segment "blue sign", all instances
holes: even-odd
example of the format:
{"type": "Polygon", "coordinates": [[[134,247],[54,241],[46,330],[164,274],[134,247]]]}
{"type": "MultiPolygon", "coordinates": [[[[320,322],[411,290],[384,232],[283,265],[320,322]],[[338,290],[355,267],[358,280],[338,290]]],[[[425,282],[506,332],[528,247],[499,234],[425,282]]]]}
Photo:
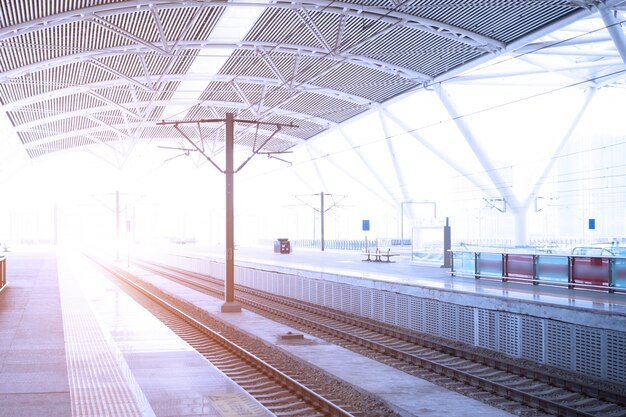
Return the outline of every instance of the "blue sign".
{"type": "Polygon", "coordinates": [[[594,230],[595,228],[595,219],[591,218],[588,221],[588,227],[590,230],[594,230]]]}
{"type": "Polygon", "coordinates": [[[362,223],[362,230],[365,231],[369,231],[370,229],[370,221],[368,220],[363,220],[362,223]]]}

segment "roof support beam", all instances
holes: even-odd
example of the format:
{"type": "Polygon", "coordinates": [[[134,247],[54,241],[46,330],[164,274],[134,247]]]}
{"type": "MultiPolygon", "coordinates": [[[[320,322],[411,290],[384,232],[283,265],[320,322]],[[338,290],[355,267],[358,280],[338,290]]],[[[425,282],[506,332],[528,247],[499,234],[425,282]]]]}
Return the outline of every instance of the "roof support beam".
{"type": "Polygon", "coordinates": [[[257,109],[258,111],[258,107],[254,108],[251,102],[250,102],[245,94],[242,90],[238,83],[234,82],[228,83],[231,87],[240,98],[244,105],[248,108],[255,113],[256,116],[258,116],[257,109]]]}
{"type": "Polygon", "coordinates": [[[386,141],[396,178],[397,182],[402,194],[402,201],[407,201],[411,199],[405,185],[405,181],[401,166],[398,162],[392,136],[390,133],[388,124],[381,110],[378,113],[378,118],[386,138],[386,141]]]}
{"type": "Polygon", "coordinates": [[[309,151],[314,150],[317,156],[312,157],[317,169],[318,160],[323,158],[335,168],[364,188],[372,193],[372,195],[376,197],[386,204],[395,209],[397,206],[376,192],[372,192],[371,187],[366,183],[357,177],[355,175],[342,165],[335,162],[327,155],[325,155],[314,147],[314,145],[307,143],[307,148],[309,151]]]}
{"type": "MultiPolygon", "coordinates": [[[[139,129],[146,129],[145,123],[143,120],[138,122],[116,126],[102,125],[100,122],[101,127],[92,127],[84,129],[66,132],[54,135],[47,136],[45,139],[35,140],[30,142],[25,146],[30,147],[34,147],[79,136],[92,137],[90,136],[100,132],[108,132],[114,129],[116,133],[121,133],[120,128],[124,128],[137,131],[139,129]]],[[[305,140],[284,134],[276,134],[275,138],[280,139],[284,141],[289,142],[294,146],[305,142],[305,140]]],[[[133,138],[133,142],[136,140],[154,140],[161,139],[161,137],[143,137],[133,132],[133,135],[126,135],[124,136],[133,138]]],[[[267,136],[271,135],[274,131],[269,131],[261,126],[259,129],[259,135],[267,136]]],[[[176,139],[180,136],[176,135],[176,139]]]]}
{"type": "Polygon", "coordinates": [[[315,23],[311,18],[308,11],[305,9],[296,9],[294,12],[299,19],[325,50],[328,53],[333,54],[337,48],[333,48],[327,41],[324,36],[315,23]]]}
{"type": "Polygon", "coordinates": [[[468,172],[457,164],[443,152],[438,149],[420,136],[416,130],[410,127],[403,121],[385,108],[381,112],[384,116],[397,125],[424,146],[437,157],[460,174],[490,197],[496,197],[490,187],[478,181],[477,177],[468,172]]]}
{"type": "Polygon", "coordinates": [[[319,161],[321,154],[317,149],[312,146],[306,146],[306,149],[310,157],[309,159],[312,161],[313,165],[318,177],[320,183],[323,189],[328,189],[325,182],[325,176],[320,172],[319,161]],[[313,153],[314,150],[315,156],[313,153]]]}
{"type": "MultiPolygon", "coordinates": [[[[4,105],[3,110],[8,111],[18,111],[23,107],[48,99],[48,100],[78,93],[84,93],[92,95],[115,108],[125,112],[134,118],[142,118],[139,114],[132,113],[128,108],[134,107],[139,111],[144,104],[143,102],[130,103],[126,104],[127,108],[120,105],[95,92],[97,90],[126,85],[121,80],[109,80],[103,82],[79,86],[73,86],[68,88],[56,90],[42,95],[27,97],[21,100],[4,105]]],[[[371,102],[360,97],[326,88],[308,84],[300,84],[299,92],[312,92],[345,101],[356,107],[371,107],[371,102]]],[[[270,92],[281,86],[276,79],[249,77],[238,77],[219,75],[213,79],[230,84],[238,82],[263,85],[264,91],[263,97],[267,97],[270,92]]],[[[196,75],[173,74],[163,77],[162,82],[176,82],[184,80],[192,80],[200,76],[196,75]]],[[[289,111],[279,108],[298,96],[294,96],[278,104],[274,104],[272,111],[277,113],[295,117],[296,115],[289,111]]],[[[329,120],[313,115],[307,115],[307,119],[321,125],[333,124],[329,120]]],[[[258,115],[271,110],[262,105],[262,100],[253,105],[258,108],[258,115]]],[[[203,101],[201,105],[226,105],[226,102],[208,101],[203,101]]],[[[197,105],[197,100],[182,102],[180,104],[197,105]]],[[[241,103],[228,103],[229,106],[235,106],[242,109],[241,103]]],[[[156,100],[153,104],[164,105],[161,100],[156,100]]],[[[142,78],[137,80],[141,82],[142,78]]]]}
{"type": "MultiPolygon", "coordinates": [[[[71,112],[54,114],[42,119],[14,127],[17,132],[34,129],[38,126],[57,121],[91,114],[104,112],[112,110],[119,110],[123,111],[123,115],[130,115],[136,120],[142,120],[142,119],[119,104],[113,103],[95,93],[92,95],[111,105],[86,109],[82,109],[71,112]]],[[[211,109],[215,106],[234,108],[244,111],[249,106],[245,103],[231,102],[203,101],[200,105],[211,109]]],[[[306,119],[311,123],[319,125],[325,129],[329,124],[328,120],[311,116],[306,119]]],[[[292,112],[279,109],[275,109],[274,114],[288,118],[296,118],[297,115],[292,112]]],[[[160,100],[151,103],[157,106],[164,106],[168,104],[172,104],[172,100],[160,100]]],[[[126,126],[135,126],[136,122],[127,121],[126,126]]],[[[136,106],[141,107],[147,103],[142,102],[133,104],[136,106]]],[[[295,139],[290,140],[295,143],[300,143],[303,141],[295,139]]],[[[214,113],[215,118],[219,118],[219,113],[214,113]]],[[[181,101],[181,105],[188,102],[181,101]]],[[[178,105],[178,102],[173,103],[178,105]]]]}
{"type": "Polygon", "coordinates": [[[434,87],[437,94],[441,101],[459,130],[474,153],[484,170],[491,180],[493,187],[497,189],[500,195],[512,209],[517,210],[519,207],[519,202],[513,194],[506,191],[510,188],[507,183],[489,159],[484,150],[474,136],[463,115],[457,109],[452,100],[439,84],[434,87]]]}
{"type": "MultiPolygon", "coordinates": [[[[339,132],[352,149],[375,180],[379,185],[382,190],[386,193],[388,197],[388,201],[391,201],[395,206],[399,203],[396,198],[390,191],[388,185],[384,183],[382,179],[382,175],[378,174],[373,169],[374,164],[370,162],[361,150],[361,146],[355,146],[355,145],[343,127],[339,127],[339,132]]],[[[381,195],[380,198],[384,198],[381,195]]]]}
{"type": "Polygon", "coordinates": [[[340,21],[337,28],[337,35],[335,40],[334,49],[338,50],[342,44],[344,35],[346,30],[347,18],[347,16],[341,16],[340,21]]]}
{"type": "Polygon", "coordinates": [[[161,39],[161,42],[163,46],[163,50],[168,52],[168,54],[172,52],[171,48],[168,44],[167,37],[165,36],[165,32],[160,18],[158,13],[153,7],[150,11],[161,39]]]}
{"type": "Polygon", "coordinates": [[[133,78],[131,78],[124,74],[97,60],[90,60],[89,63],[94,66],[107,72],[113,75],[118,78],[125,80],[131,84],[148,91],[154,92],[154,89],[146,85],[145,85],[133,78]]]}
{"type": "MultiPolygon", "coordinates": [[[[319,59],[328,59],[336,62],[336,64],[325,70],[324,75],[341,63],[348,63],[373,69],[379,71],[409,79],[416,82],[432,81],[432,77],[422,73],[365,56],[350,54],[349,51],[356,49],[360,44],[350,48],[349,50],[336,51],[332,54],[318,48],[305,47],[298,45],[291,45],[282,43],[250,41],[240,44],[238,49],[259,50],[269,51],[279,53],[285,53],[299,57],[303,57],[319,59]]],[[[320,77],[322,75],[316,74],[308,80],[309,81],[320,77]]],[[[377,35],[380,36],[384,34],[382,32],[377,35]]],[[[372,40],[371,36],[368,41],[372,40]]]]}
{"type": "Polygon", "coordinates": [[[272,58],[263,48],[260,48],[255,51],[257,55],[259,55],[272,72],[275,75],[276,79],[280,81],[281,85],[289,85],[289,82],[284,78],[282,74],[278,68],[275,64],[272,58]]]}
{"type": "Polygon", "coordinates": [[[89,20],[112,32],[124,37],[130,40],[131,42],[142,45],[160,54],[167,55],[172,55],[168,50],[158,47],[152,43],[140,38],[120,27],[116,25],[97,15],[93,15],[89,20]]]}
{"type": "Polygon", "coordinates": [[[116,103],[109,99],[94,91],[89,91],[85,93],[90,95],[103,102],[110,106],[113,109],[121,111],[121,112],[130,116],[135,119],[141,119],[141,117],[135,113],[132,112],[125,107],[117,103],[116,103]]]}
{"type": "Polygon", "coordinates": [[[587,92],[585,99],[579,111],[571,122],[567,131],[559,143],[545,167],[534,185],[532,190],[526,198],[524,202],[524,207],[529,207],[537,196],[539,190],[544,183],[547,177],[561,153],[564,147],[568,142],[586,111],[596,91],[594,88],[590,88],[587,92]]]}
{"type": "Polygon", "coordinates": [[[601,3],[599,3],[597,7],[611,37],[625,65],[626,63],[626,37],[621,27],[622,22],[618,21],[616,18],[617,10],[613,11],[608,7],[601,3]]]}
{"type": "Polygon", "coordinates": [[[89,113],[88,113],[83,116],[90,120],[91,120],[100,125],[106,128],[106,130],[109,130],[114,132],[124,139],[132,139],[132,137],[126,133],[116,128],[116,127],[106,123],[93,116],[89,113]]]}
{"type": "Polygon", "coordinates": [[[422,18],[395,10],[374,6],[366,6],[329,0],[323,1],[311,0],[298,2],[279,1],[267,7],[298,9],[309,9],[315,11],[322,10],[327,13],[331,13],[343,16],[350,16],[390,24],[401,22],[403,26],[410,27],[418,30],[466,44],[474,47],[483,48],[490,51],[496,51],[505,47],[504,43],[477,33],[438,21],[422,18]]]}
{"type": "MultiPolygon", "coordinates": [[[[324,11],[342,16],[350,16],[393,24],[399,22],[407,26],[441,37],[451,39],[475,47],[479,47],[494,51],[504,48],[503,43],[471,31],[433,20],[421,18],[395,10],[381,7],[371,6],[364,7],[356,4],[328,0],[324,1],[316,0],[303,1],[305,2],[278,1],[264,5],[268,8],[286,8],[298,10],[324,11]]],[[[152,0],[148,2],[127,2],[82,8],[79,14],[75,11],[61,14],[57,16],[39,19],[17,27],[10,27],[0,31],[0,39],[4,39],[30,32],[39,30],[43,27],[53,27],[76,21],[90,19],[106,28],[136,41],[138,38],[107,21],[104,17],[135,11],[147,11],[156,9],[176,7],[181,8],[185,7],[198,8],[198,2],[173,2],[169,0],[152,0]]],[[[209,4],[213,7],[249,7],[250,3],[246,2],[214,1],[209,4]]],[[[162,53],[168,53],[167,51],[152,45],[156,49],[162,53]]],[[[258,7],[258,2],[253,4],[258,7]]]]}
{"type": "MultiPolygon", "coordinates": [[[[340,63],[349,63],[374,69],[383,72],[409,79],[416,82],[425,81],[430,81],[431,77],[425,74],[368,57],[346,53],[335,55],[330,55],[322,49],[270,42],[243,42],[235,44],[226,44],[217,42],[201,41],[177,41],[168,43],[170,49],[176,45],[180,48],[188,49],[207,50],[239,49],[257,52],[262,51],[269,56],[268,51],[289,54],[298,59],[304,58],[329,59],[337,63],[329,69],[333,69],[340,63]]],[[[104,58],[115,56],[131,54],[141,55],[152,52],[154,48],[150,48],[140,43],[140,45],[119,46],[100,50],[88,51],[47,60],[0,73],[0,83],[31,73],[44,70],[57,68],[68,65],[85,62],[99,62],[104,58]]],[[[171,54],[163,54],[171,57],[171,62],[166,69],[161,70],[165,77],[175,61],[175,56],[171,54]]],[[[134,79],[121,74],[128,80],[134,79]]]]}

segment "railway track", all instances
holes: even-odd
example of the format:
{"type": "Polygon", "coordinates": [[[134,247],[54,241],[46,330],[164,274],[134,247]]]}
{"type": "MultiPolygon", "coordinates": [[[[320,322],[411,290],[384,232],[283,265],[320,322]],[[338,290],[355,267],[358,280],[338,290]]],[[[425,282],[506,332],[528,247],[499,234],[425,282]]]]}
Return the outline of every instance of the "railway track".
{"type": "MultiPolygon", "coordinates": [[[[146,286],[141,284],[130,273],[99,259],[89,256],[109,277],[117,281],[124,290],[128,293],[225,374],[249,393],[275,415],[287,417],[295,416],[302,417],[348,417],[377,414],[364,414],[358,410],[348,411],[349,406],[337,405],[342,399],[331,400],[327,399],[332,396],[336,399],[337,393],[318,393],[252,352],[246,344],[255,345],[254,341],[246,341],[244,336],[218,323],[209,327],[204,319],[196,318],[176,305],[174,300],[160,296],[146,286]]],[[[289,364],[292,373],[303,374],[314,381],[329,378],[318,374],[322,371],[313,371],[289,364]]],[[[396,415],[381,409],[381,415],[389,416],[396,415]]],[[[260,349],[267,351],[267,345],[260,349]]]]}
{"type": "MultiPolygon", "coordinates": [[[[533,414],[514,404],[562,416],[626,417],[626,397],[618,392],[597,388],[592,383],[576,382],[552,373],[547,373],[450,345],[400,329],[396,329],[342,313],[245,287],[237,286],[236,300],[247,308],[284,320],[304,331],[324,334],[325,338],[418,376],[439,375],[435,378],[441,384],[473,396],[472,389],[490,393],[494,398],[485,398],[485,402],[501,404],[501,408],[514,413],[533,414]]],[[[136,265],[157,274],[219,297],[223,297],[223,281],[204,275],[143,261],[135,261],[136,265]]]]}

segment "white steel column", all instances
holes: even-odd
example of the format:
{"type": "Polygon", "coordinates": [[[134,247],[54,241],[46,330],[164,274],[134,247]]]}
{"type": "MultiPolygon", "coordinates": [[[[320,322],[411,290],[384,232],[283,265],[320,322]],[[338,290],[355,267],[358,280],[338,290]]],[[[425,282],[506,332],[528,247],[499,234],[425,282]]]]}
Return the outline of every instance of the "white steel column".
{"type": "Polygon", "coordinates": [[[478,160],[500,195],[513,210],[520,206],[516,197],[512,194],[505,192],[509,188],[507,183],[495,168],[474,136],[471,130],[467,124],[462,114],[459,113],[451,99],[438,83],[435,89],[441,101],[459,130],[474,153],[478,160]]]}
{"type": "Polygon", "coordinates": [[[555,150],[551,158],[550,158],[543,171],[524,202],[524,206],[530,207],[536,196],[540,188],[543,184],[546,178],[565,145],[569,140],[576,128],[580,120],[585,113],[595,93],[596,89],[589,89],[584,102],[579,111],[575,117],[566,133],[555,150]]]}
{"type": "MultiPolygon", "coordinates": [[[[365,189],[370,191],[376,197],[386,204],[394,208],[396,207],[393,203],[386,199],[377,192],[373,192],[369,186],[364,182],[356,177],[344,167],[340,165],[335,163],[332,159],[327,160],[331,165],[351,179],[360,185],[365,189]]],[[[311,144],[307,145],[307,150],[311,151],[312,149],[319,157],[324,154],[318,150],[311,144]]],[[[311,159],[315,159],[313,156],[311,159]]]]}
{"type": "Polygon", "coordinates": [[[324,178],[320,171],[318,164],[317,158],[322,154],[314,148],[312,144],[307,144],[306,148],[307,152],[309,155],[314,167],[317,174],[317,176],[321,185],[321,189],[328,189],[328,188],[325,183],[324,178]],[[314,154],[310,151],[314,151],[317,153],[317,157],[313,155],[314,154]]]}
{"type": "Polygon", "coordinates": [[[376,181],[388,196],[390,200],[394,205],[398,205],[398,201],[389,190],[388,185],[383,182],[380,175],[377,175],[373,168],[374,164],[371,164],[367,159],[361,150],[359,146],[355,146],[344,129],[341,127],[338,129],[342,136],[357,155],[363,164],[366,168],[373,176],[376,181]]]}
{"type": "Polygon", "coordinates": [[[435,88],[441,101],[480,163],[505,203],[505,207],[510,207],[515,222],[514,233],[514,245],[525,245],[527,242],[527,217],[528,205],[523,205],[513,193],[508,191],[512,188],[504,179],[495,168],[474,136],[466,122],[462,114],[459,113],[451,99],[439,84],[435,88]]]}
{"type": "Polygon", "coordinates": [[[626,64],[626,37],[621,27],[621,22],[616,17],[617,10],[612,10],[604,4],[600,3],[597,6],[600,14],[615,45],[624,63],[626,64]]]}
{"type": "Polygon", "coordinates": [[[486,185],[479,182],[474,175],[470,175],[443,152],[434,147],[420,136],[416,131],[386,109],[385,108],[382,112],[387,118],[395,123],[436,156],[477,187],[490,197],[497,197],[486,185]]]}
{"type": "MultiPolygon", "coordinates": [[[[378,113],[380,123],[383,130],[395,174],[397,183],[402,194],[400,205],[400,218],[398,223],[399,230],[399,234],[401,238],[401,245],[403,245],[404,217],[403,202],[410,201],[411,197],[407,191],[403,173],[397,160],[395,148],[393,143],[393,139],[391,136],[387,122],[383,116],[383,114],[380,110],[378,113]]],[[[411,209],[411,218],[414,218],[414,214],[411,209]]]]}

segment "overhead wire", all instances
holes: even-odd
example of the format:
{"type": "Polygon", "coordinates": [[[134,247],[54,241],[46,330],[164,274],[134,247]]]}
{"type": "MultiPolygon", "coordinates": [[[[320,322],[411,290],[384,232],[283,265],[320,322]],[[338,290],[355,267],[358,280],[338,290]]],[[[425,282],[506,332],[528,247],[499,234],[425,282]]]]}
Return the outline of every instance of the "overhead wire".
{"type": "MultiPolygon", "coordinates": [[[[525,101],[556,93],[560,91],[580,86],[585,84],[621,74],[626,73],[626,69],[624,69],[595,77],[591,77],[562,86],[513,100],[491,106],[426,125],[421,126],[414,129],[409,129],[395,134],[389,135],[363,143],[358,144],[339,150],[311,157],[306,160],[294,163],[290,167],[295,167],[302,164],[313,162],[331,157],[347,152],[409,134],[419,132],[432,127],[459,119],[491,111],[525,101]]],[[[604,25],[604,26],[591,30],[560,40],[541,45],[534,49],[518,54],[512,55],[506,59],[491,63],[463,73],[463,75],[456,75],[440,81],[437,83],[444,83],[461,77],[476,71],[484,70],[486,68],[501,65],[506,62],[540,51],[547,48],[551,48],[605,30],[610,26],[604,25]]],[[[315,118],[331,115],[335,110],[325,113],[319,113],[315,115],[315,118]]],[[[509,185],[510,184],[496,184],[496,190],[509,185]]],[[[479,175],[487,173],[487,169],[476,173],[470,175],[479,175]]],[[[568,155],[563,154],[552,158],[561,158],[568,155]]],[[[615,25],[623,24],[626,20],[622,20],[615,25]]],[[[508,169],[511,167],[503,167],[495,169],[508,169]]],[[[280,167],[278,170],[285,169],[280,167]]]]}

